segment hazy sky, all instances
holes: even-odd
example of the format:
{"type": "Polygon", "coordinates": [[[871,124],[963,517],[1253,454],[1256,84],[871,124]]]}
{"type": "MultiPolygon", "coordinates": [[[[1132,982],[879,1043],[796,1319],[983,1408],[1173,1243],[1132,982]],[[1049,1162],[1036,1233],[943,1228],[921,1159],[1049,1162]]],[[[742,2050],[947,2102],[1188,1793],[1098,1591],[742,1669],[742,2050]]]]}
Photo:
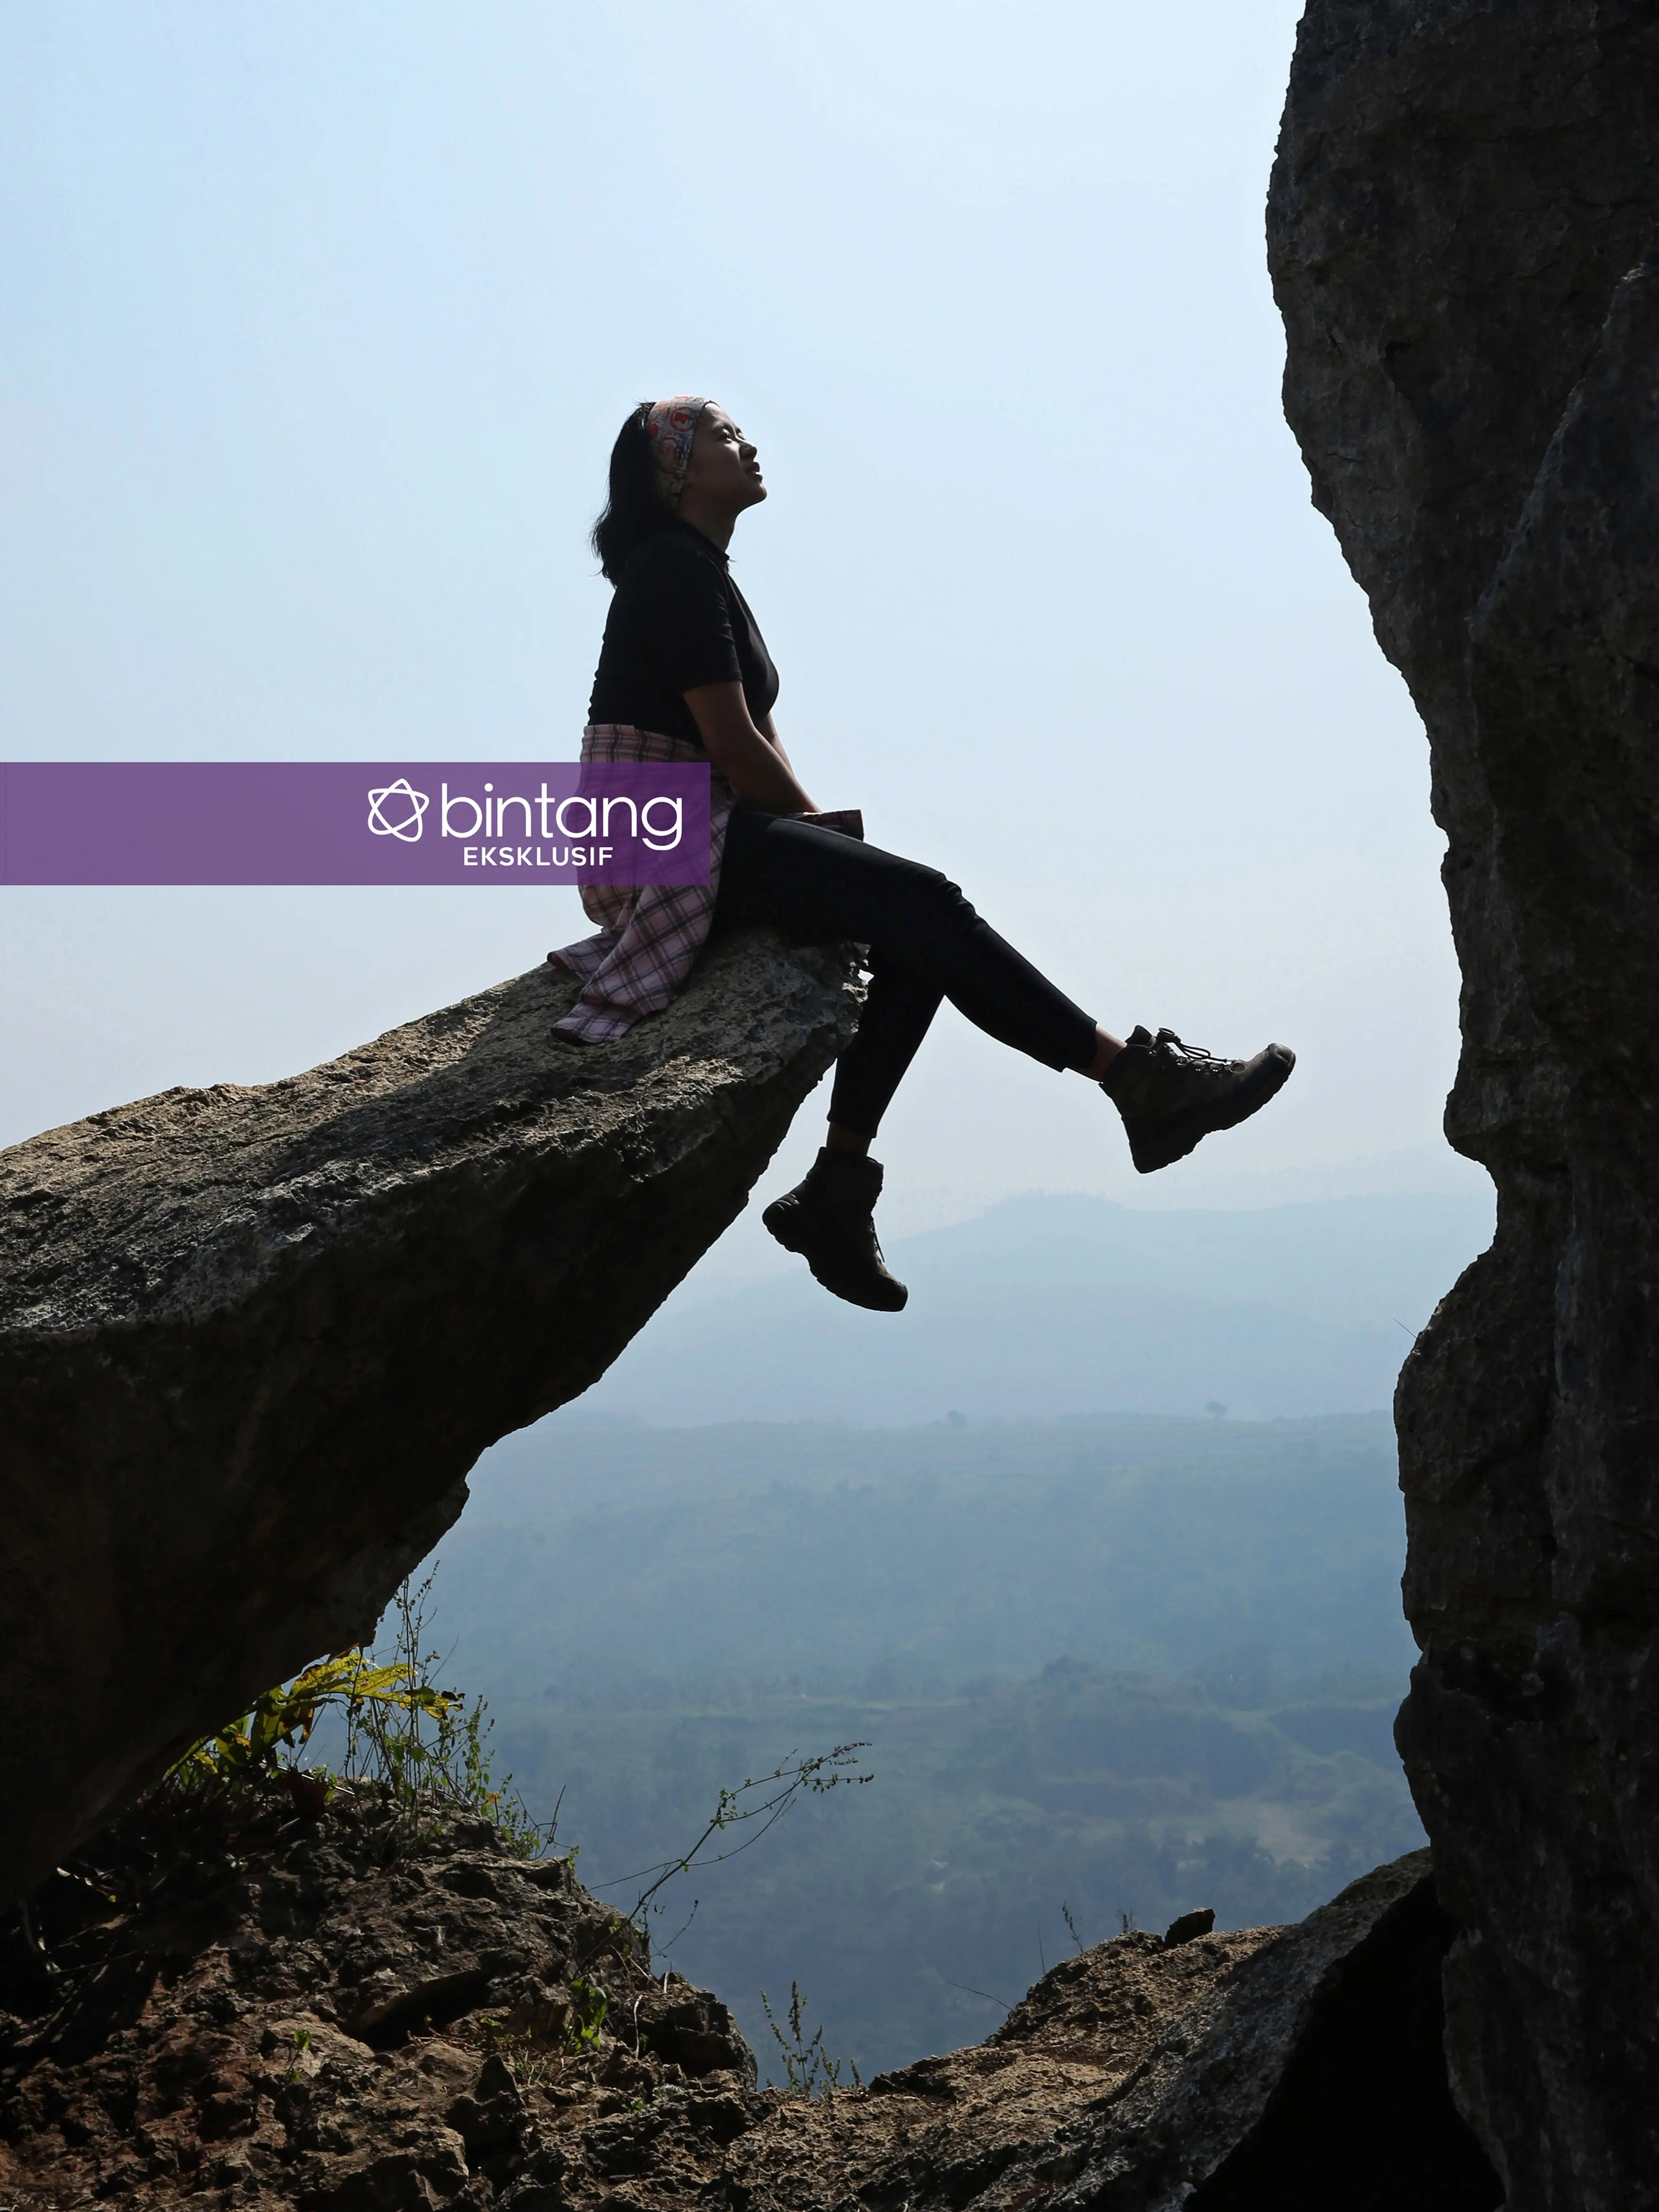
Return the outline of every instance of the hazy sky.
{"type": "MultiPolygon", "coordinates": [[[[1165,1023],[1218,1050],[1285,1039],[1302,1055],[1291,1089],[1259,1122],[1140,1185],[1099,1094],[1000,1051],[946,1010],[883,1136],[892,1229],[949,1218],[1022,1188],[1084,1189],[1170,1204],[1457,1182],[1438,1121],[1455,1054],[1455,993],[1420,728],[1321,518],[1278,406],[1282,341],[1263,265],[1262,204],[1297,12],[1294,0],[805,5],[287,3],[279,9],[7,0],[0,26],[0,750],[7,757],[574,757],[608,595],[584,544],[617,424],[636,398],[687,389],[718,396],[759,441],[773,494],[733,541],[734,564],[783,672],[778,721],[820,803],[862,805],[872,839],[945,866],[994,922],[1111,1026],[1165,1023]]],[[[506,886],[449,890],[0,890],[5,1028],[0,1140],[172,1084],[273,1079],[527,966],[582,927],[574,894],[506,886]]],[[[814,1100],[767,1190],[818,1140],[814,1100]]]]}

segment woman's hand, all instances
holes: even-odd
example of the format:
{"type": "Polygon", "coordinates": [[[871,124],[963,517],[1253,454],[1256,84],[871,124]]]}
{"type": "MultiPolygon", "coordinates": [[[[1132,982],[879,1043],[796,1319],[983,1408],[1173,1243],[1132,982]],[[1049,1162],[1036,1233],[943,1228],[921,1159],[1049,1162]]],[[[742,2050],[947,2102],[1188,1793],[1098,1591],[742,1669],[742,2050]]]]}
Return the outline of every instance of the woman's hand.
{"type": "Polygon", "coordinates": [[[740,682],[732,681],[701,685],[683,694],[714,766],[725,776],[740,799],[769,811],[783,814],[816,811],[813,801],[799,781],[774,732],[759,729],[751,719],[740,682]]]}

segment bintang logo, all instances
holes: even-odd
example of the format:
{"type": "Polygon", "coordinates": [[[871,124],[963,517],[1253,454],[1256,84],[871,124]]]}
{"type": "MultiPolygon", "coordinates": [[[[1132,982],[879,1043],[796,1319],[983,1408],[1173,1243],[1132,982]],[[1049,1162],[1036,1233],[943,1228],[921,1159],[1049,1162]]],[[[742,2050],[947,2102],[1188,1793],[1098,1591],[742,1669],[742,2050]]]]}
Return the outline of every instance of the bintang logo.
{"type": "MultiPolygon", "coordinates": [[[[614,859],[617,847],[604,841],[623,837],[641,844],[650,854],[672,854],[679,848],[686,830],[686,793],[639,790],[550,790],[544,778],[535,795],[498,793],[494,781],[483,781],[482,799],[441,782],[437,836],[463,842],[465,866],[601,866],[614,859]],[[591,842],[545,848],[539,842],[560,837],[591,842]],[[529,845],[488,842],[514,837],[530,840],[529,845]]],[[[410,844],[420,842],[432,798],[400,776],[368,791],[369,832],[410,844]]]]}
{"type": "Polygon", "coordinates": [[[410,844],[421,840],[425,815],[430,803],[429,795],[414,789],[405,777],[398,777],[387,786],[368,791],[369,812],[367,827],[376,836],[388,836],[410,844]],[[394,819],[385,818],[388,802],[394,819]]]}

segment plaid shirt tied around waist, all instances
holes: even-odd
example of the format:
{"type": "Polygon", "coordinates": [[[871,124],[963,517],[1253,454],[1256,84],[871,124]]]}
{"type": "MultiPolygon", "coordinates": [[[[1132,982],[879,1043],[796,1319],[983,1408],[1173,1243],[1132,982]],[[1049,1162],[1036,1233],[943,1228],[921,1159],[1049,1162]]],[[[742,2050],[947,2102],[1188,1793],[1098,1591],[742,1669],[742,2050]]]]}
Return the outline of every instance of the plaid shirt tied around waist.
{"type": "MultiPolygon", "coordinates": [[[[608,1042],[622,1037],[642,1018],[663,1011],[682,988],[708,935],[716,902],[726,830],[738,798],[725,777],[711,768],[710,870],[707,885],[623,885],[603,882],[580,887],[584,912],[599,927],[596,934],[547,955],[550,962],[581,977],[584,988],[569,1012],[554,1024],[554,1033],[583,1043],[608,1042]]],[[[708,760],[702,748],[669,736],[623,725],[591,725],[584,731],[580,757],[583,763],[700,763],[708,760]]],[[[862,838],[862,823],[856,809],[803,817],[862,838]]]]}

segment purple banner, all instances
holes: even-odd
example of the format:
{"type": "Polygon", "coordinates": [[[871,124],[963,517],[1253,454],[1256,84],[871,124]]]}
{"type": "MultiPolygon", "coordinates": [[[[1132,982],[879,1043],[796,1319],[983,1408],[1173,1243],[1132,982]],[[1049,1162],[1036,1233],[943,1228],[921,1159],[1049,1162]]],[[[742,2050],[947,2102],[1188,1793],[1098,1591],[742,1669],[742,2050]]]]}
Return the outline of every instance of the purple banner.
{"type": "Polygon", "coordinates": [[[332,885],[585,883],[701,884],[709,881],[710,772],[707,765],[556,763],[0,763],[0,883],[13,884],[332,885]]]}

